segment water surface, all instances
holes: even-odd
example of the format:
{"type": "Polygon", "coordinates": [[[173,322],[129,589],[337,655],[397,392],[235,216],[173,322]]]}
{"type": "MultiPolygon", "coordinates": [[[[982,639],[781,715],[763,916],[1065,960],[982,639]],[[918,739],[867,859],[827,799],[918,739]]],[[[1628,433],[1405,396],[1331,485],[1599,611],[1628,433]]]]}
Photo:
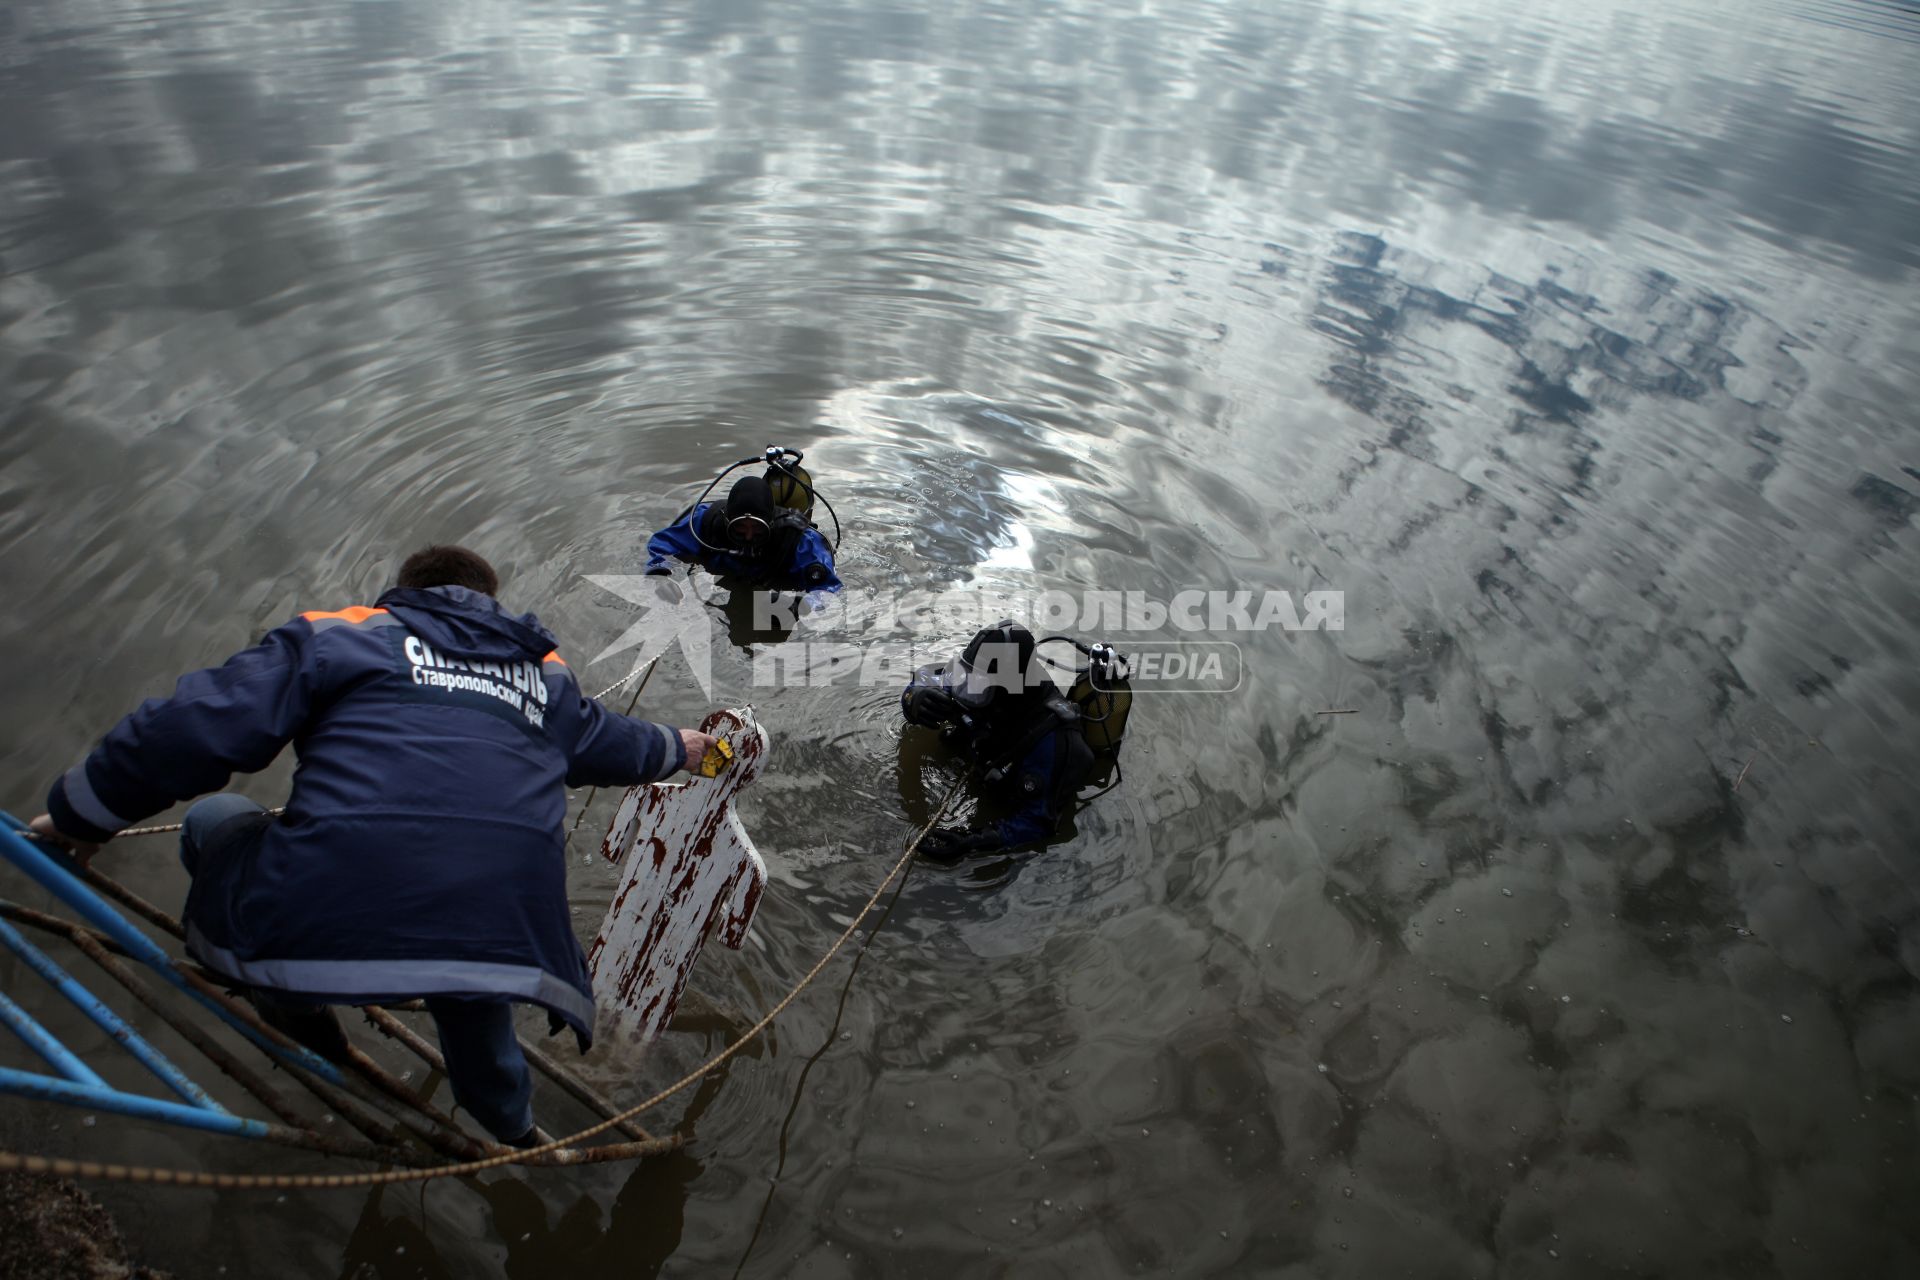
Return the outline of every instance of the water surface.
{"type": "MultiPolygon", "coordinates": [[[[0,549],[6,805],[18,814],[121,713],[299,610],[368,601],[415,544],[449,538],[480,548],[576,654],[597,653],[633,619],[586,575],[637,572],[644,538],[720,465],[775,441],[803,448],[848,525],[842,576],[870,590],[1344,590],[1344,631],[1243,636],[1249,679],[1238,694],[1142,699],[1119,783],[1041,856],[915,870],[856,967],[843,958],[758,1047],[662,1116],[693,1135],[685,1153],[644,1166],[369,1193],[103,1192],[143,1258],[183,1275],[1022,1274],[1873,1276],[1914,1273],[1920,945],[1915,859],[1920,365],[1920,21],[1880,0],[1775,3],[797,4],[19,0],[0,14],[0,549]]],[[[707,955],[695,982],[706,1020],[639,1065],[598,1050],[584,1070],[628,1102],[701,1060],[780,997],[828,946],[926,811],[889,688],[753,689],[751,653],[720,643],[715,701],[757,700],[776,749],[747,816],[774,878],[748,949],[707,955]]],[[[298,1158],[14,1104],[0,1126],[10,1148],[225,1169],[284,1170],[298,1158]]],[[[111,853],[108,867],[168,903],[183,885],[158,844],[111,853]]],[[[643,711],[687,723],[710,703],[665,667],[643,711]]],[[[583,934],[605,909],[615,872],[583,859],[574,876],[583,934]]]]}

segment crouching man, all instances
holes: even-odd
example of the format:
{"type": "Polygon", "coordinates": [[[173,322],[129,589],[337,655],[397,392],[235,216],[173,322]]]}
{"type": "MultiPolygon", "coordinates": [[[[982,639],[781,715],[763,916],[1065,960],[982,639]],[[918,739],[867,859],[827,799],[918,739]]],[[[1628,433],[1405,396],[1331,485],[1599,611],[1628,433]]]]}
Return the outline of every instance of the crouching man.
{"type": "Polygon", "coordinates": [[[493,567],[465,548],[433,546],[412,554],[375,606],[301,614],[218,667],[182,676],[171,698],[146,701],[54,785],[33,830],[87,860],[113,834],[179,801],[219,790],[233,774],[262,770],[291,742],[299,758],[290,797],[278,820],[240,796],[211,795],[188,810],[180,854],[192,878],[184,913],[190,954],[248,991],[266,1019],[322,1053],[340,1057],[346,1045],[328,1005],[389,1003],[424,997],[437,1026],[455,1099],[502,1142],[532,1146],[531,1077],[512,1024],[513,1002],[535,1003],[574,1029],[585,1049],[595,1020],[590,977],[572,926],[566,890],[563,824],[568,786],[622,786],[657,780],[702,759],[709,736],[616,715],[584,695],[537,618],[503,610],[493,567]]]}

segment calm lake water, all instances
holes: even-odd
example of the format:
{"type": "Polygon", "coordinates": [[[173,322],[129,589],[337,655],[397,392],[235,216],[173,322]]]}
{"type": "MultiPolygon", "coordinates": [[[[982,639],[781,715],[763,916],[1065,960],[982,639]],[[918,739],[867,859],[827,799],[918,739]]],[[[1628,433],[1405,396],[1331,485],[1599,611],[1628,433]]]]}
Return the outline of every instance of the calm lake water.
{"type": "MultiPolygon", "coordinates": [[[[4,803],[21,816],[119,714],[300,610],[369,602],[414,545],[456,539],[503,566],[508,603],[540,612],[599,688],[626,660],[585,666],[634,616],[588,575],[638,573],[644,540],[720,466],[773,442],[802,447],[845,524],[843,577],[916,600],[940,591],[1342,590],[1344,630],[1244,633],[1238,692],[1140,698],[1119,782],[1041,855],[916,868],[856,966],[843,956],[756,1049],[655,1117],[692,1135],[684,1153],[634,1169],[534,1173],[379,1192],[163,1192],[101,1185],[140,1257],[184,1276],[1060,1275],[1869,1277],[1920,1274],[1920,856],[1920,528],[1920,15],[1891,2],[902,3],[13,0],[0,13],[0,549],[4,803]]],[[[708,951],[693,983],[703,1019],[640,1063],[600,1048],[582,1069],[629,1103],[703,1059],[790,989],[872,891],[946,775],[902,742],[892,687],[755,688],[750,646],[720,633],[711,700],[671,661],[648,686],[641,713],[685,724],[712,705],[755,701],[775,741],[745,814],[773,878],[748,948],[708,951]]],[[[307,1157],[8,1102],[0,1136],[13,1149],[253,1172],[313,1167],[307,1157]]],[[[164,840],[110,852],[102,866],[169,905],[184,889],[164,840]]],[[[617,873],[576,857],[580,930],[592,934],[617,873]]],[[[286,768],[249,786],[277,800],[286,768]]],[[[581,1118],[543,1094],[549,1124],[581,1118]]]]}

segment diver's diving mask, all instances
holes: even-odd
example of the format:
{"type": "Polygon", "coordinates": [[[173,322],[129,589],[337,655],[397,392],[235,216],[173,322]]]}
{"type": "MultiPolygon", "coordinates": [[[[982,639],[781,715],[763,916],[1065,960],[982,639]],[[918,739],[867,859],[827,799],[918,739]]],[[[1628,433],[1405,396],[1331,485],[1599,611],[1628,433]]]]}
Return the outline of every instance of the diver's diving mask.
{"type": "Polygon", "coordinates": [[[741,515],[730,520],[727,527],[730,535],[736,543],[751,546],[759,543],[770,532],[770,525],[768,521],[756,515],[741,515]]]}

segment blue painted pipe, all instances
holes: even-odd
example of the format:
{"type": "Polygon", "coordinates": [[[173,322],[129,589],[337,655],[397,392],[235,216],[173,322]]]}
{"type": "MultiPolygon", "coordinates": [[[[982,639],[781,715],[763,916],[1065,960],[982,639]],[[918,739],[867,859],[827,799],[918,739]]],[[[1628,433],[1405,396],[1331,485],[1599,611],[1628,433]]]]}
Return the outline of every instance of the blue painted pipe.
{"type": "Polygon", "coordinates": [[[194,988],[176,968],[170,956],[64,866],[64,855],[58,860],[27,834],[30,829],[12,815],[0,810],[0,854],[130,954],[205,1007],[274,1058],[292,1062],[331,1084],[344,1085],[346,1080],[335,1065],[302,1046],[282,1049],[194,988]]]}
{"type": "Polygon", "coordinates": [[[11,814],[1,815],[9,829],[0,840],[0,850],[13,864],[78,913],[88,923],[105,934],[130,955],[156,970],[171,971],[172,958],[68,869],[64,852],[57,857],[28,833],[30,829],[11,814]]]}
{"type": "Polygon", "coordinates": [[[156,1120],[213,1132],[255,1138],[269,1137],[270,1129],[265,1122],[165,1100],[124,1093],[104,1085],[95,1086],[0,1066],[0,1092],[146,1119],[156,1120]]]}
{"type": "Polygon", "coordinates": [[[177,1095],[192,1105],[215,1111],[225,1110],[217,1102],[164,1055],[142,1037],[110,1008],[70,975],[55,961],[34,945],[6,920],[0,918],[0,939],[12,950],[111,1037],[115,1039],[177,1095]]]}
{"type": "Polygon", "coordinates": [[[0,993],[0,1022],[17,1035],[32,1049],[70,1081],[103,1088],[108,1087],[104,1081],[22,1008],[4,993],[0,993]]]}

